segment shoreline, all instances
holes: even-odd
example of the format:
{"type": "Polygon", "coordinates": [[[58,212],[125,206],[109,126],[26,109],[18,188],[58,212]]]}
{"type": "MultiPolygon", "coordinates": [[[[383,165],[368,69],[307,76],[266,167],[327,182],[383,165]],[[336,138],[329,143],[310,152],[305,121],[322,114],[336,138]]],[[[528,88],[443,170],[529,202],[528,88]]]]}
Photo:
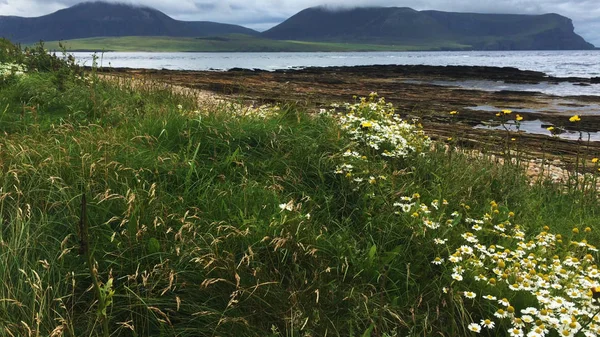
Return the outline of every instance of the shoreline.
{"type": "Polygon", "coordinates": [[[511,91],[487,91],[436,85],[428,83],[438,80],[458,81],[468,79],[498,81],[509,81],[513,83],[530,84],[542,81],[555,81],[559,83],[586,83],[584,78],[561,78],[548,76],[544,73],[513,68],[458,66],[401,66],[378,65],[374,66],[332,67],[311,67],[299,69],[285,69],[273,71],[234,68],[227,71],[197,71],[118,68],[100,69],[101,73],[124,77],[156,81],[200,91],[213,93],[228,100],[257,105],[266,104],[295,104],[316,112],[333,104],[353,101],[353,96],[367,96],[372,92],[376,92],[394,105],[403,118],[419,118],[427,132],[434,138],[443,139],[450,137],[458,139],[466,146],[496,152],[501,148],[507,135],[505,131],[478,129],[474,127],[495,119],[495,113],[503,109],[518,110],[531,110],[531,112],[519,112],[523,118],[523,123],[539,120],[545,125],[584,132],[582,140],[569,140],[532,133],[511,133],[515,145],[523,148],[533,157],[548,155],[572,161],[578,152],[583,151],[593,156],[600,154],[600,141],[586,142],[585,133],[600,132],[600,96],[556,96],[533,92],[511,91]],[[573,110],[582,116],[582,122],[574,124],[569,122],[573,110]],[[450,116],[449,111],[459,111],[458,115],[450,116]],[[423,83],[412,83],[415,79],[423,83]],[[488,109],[477,109],[485,105],[488,109]]]}

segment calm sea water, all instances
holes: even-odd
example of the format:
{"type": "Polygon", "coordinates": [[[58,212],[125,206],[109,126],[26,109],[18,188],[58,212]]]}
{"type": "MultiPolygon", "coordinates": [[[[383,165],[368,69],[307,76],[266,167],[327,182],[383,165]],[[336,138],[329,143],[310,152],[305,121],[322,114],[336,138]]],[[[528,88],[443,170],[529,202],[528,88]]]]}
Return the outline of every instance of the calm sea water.
{"type": "MultiPolygon", "coordinates": [[[[285,69],[312,66],[344,66],[388,64],[409,65],[457,65],[515,67],[524,70],[533,70],[560,77],[593,77],[600,76],[600,49],[590,51],[477,51],[455,52],[357,52],[335,53],[148,53],[144,52],[126,53],[109,52],[97,55],[102,66],[157,69],[184,70],[225,70],[233,68],[251,68],[267,70],[285,69]]],[[[74,53],[76,58],[86,65],[92,65],[92,53],[81,53],[74,53]]]]}

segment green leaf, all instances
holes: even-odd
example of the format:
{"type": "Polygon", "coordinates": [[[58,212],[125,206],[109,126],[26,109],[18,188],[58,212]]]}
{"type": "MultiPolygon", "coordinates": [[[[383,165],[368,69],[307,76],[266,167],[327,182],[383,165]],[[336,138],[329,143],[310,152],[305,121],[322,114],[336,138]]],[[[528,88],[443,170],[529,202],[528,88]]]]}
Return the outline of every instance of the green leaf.
{"type": "Polygon", "coordinates": [[[373,244],[370,249],[368,255],[368,259],[370,264],[372,265],[374,261],[377,251],[377,246],[374,244],[373,244]]]}

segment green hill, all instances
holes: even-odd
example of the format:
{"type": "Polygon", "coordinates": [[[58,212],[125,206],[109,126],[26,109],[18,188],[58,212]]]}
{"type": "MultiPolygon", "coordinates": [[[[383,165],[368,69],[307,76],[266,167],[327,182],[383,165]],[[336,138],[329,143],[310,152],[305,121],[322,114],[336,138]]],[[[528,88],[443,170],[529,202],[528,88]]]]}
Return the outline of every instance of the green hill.
{"type": "Polygon", "coordinates": [[[595,47],[573,32],[573,25],[570,19],[556,14],[528,15],[457,13],[434,11],[418,11],[408,8],[361,8],[334,10],[322,7],[314,7],[302,11],[282,23],[263,33],[262,36],[275,39],[314,41],[333,41],[337,42],[352,41],[356,43],[427,45],[453,42],[460,45],[469,45],[471,49],[489,50],[560,49],[591,49],[595,47]]]}
{"type": "MultiPolygon", "coordinates": [[[[336,52],[359,51],[406,51],[427,49],[431,50],[442,49],[460,49],[468,47],[450,43],[441,43],[437,45],[432,44],[427,46],[421,45],[389,45],[358,43],[347,43],[275,40],[240,34],[232,34],[219,36],[192,38],[181,37],[141,36],[113,37],[98,37],[63,41],[62,45],[69,51],[106,51],[129,52],[135,51],[158,52],[336,52]]],[[[46,48],[50,50],[60,50],[59,41],[52,41],[45,44],[46,48]]]]}

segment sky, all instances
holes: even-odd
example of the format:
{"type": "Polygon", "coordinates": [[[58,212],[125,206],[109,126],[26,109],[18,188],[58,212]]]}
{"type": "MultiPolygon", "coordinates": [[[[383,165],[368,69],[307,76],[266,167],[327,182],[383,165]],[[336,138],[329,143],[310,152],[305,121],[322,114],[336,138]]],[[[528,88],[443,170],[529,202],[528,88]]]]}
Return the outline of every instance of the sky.
{"type": "MultiPolygon", "coordinates": [[[[108,0],[106,1],[144,5],[155,8],[176,19],[190,21],[211,21],[236,24],[261,31],[269,28],[283,21],[303,9],[314,6],[324,5],[334,7],[379,6],[410,7],[417,10],[434,10],[464,12],[489,13],[530,14],[556,13],[572,18],[577,33],[593,44],[600,47],[600,0],[394,0],[238,0],[108,0]]],[[[12,15],[30,17],[45,15],[81,2],[86,0],[0,0],[0,15],[12,15]]]]}

